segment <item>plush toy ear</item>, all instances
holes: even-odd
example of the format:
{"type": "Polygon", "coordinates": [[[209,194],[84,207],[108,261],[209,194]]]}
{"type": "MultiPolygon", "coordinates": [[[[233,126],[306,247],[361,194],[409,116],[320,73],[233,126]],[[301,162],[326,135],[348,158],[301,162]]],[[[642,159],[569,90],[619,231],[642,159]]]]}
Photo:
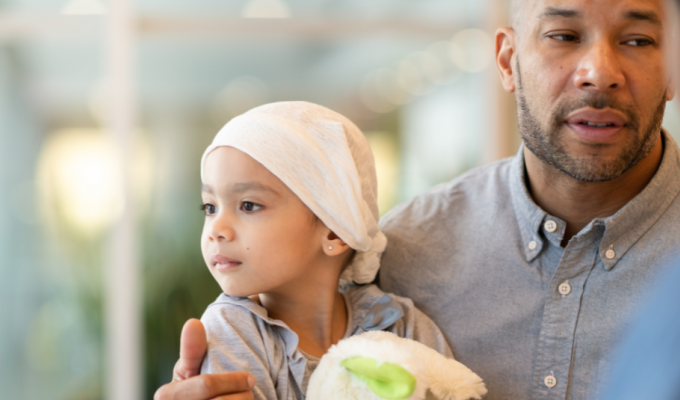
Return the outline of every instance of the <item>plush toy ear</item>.
{"type": "Polygon", "coordinates": [[[397,365],[388,363],[380,363],[374,359],[366,357],[354,357],[343,360],[340,364],[349,370],[354,375],[361,380],[366,383],[370,390],[378,396],[384,399],[394,400],[405,399],[411,396],[415,389],[416,385],[416,379],[413,375],[403,368],[397,365]]]}

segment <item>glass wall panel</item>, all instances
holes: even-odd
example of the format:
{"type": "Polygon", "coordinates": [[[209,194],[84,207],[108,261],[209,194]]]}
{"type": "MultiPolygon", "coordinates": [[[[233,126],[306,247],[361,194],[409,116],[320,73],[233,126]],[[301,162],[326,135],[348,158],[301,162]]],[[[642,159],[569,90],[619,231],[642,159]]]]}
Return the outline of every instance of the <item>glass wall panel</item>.
{"type": "Polygon", "coordinates": [[[107,204],[94,202],[107,199],[97,196],[97,179],[91,175],[97,166],[93,159],[102,148],[100,126],[90,111],[91,95],[101,77],[101,45],[97,34],[80,38],[40,37],[0,41],[0,179],[0,330],[0,399],[100,399],[103,381],[102,364],[102,286],[101,277],[102,251],[105,240],[101,215],[107,204]]]}
{"type": "Polygon", "coordinates": [[[187,318],[198,317],[220,291],[204,265],[199,246],[201,228],[199,160],[205,148],[225,122],[250,108],[272,101],[301,100],[322,104],[347,116],[364,131],[375,153],[380,183],[379,198],[381,212],[469,169],[515,151],[518,143],[514,121],[503,126],[501,115],[514,112],[511,96],[502,94],[494,66],[490,26],[497,17],[496,3],[440,0],[425,1],[301,0],[178,1],[139,0],[135,4],[132,39],[136,122],[128,156],[133,176],[123,176],[109,133],[113,81],[106,34],[112,3],[104,0],[4,0],[0,5],[0,65],[0,297],[0,399],[103,399],[111,374],[107,370],[104,304],[130,294],[121,288],[105,299],[106,268],[111,268],[112,230],[125,209],[124,185],[132,185],[143,313],[144,398],[150,398],[157,387],[170,380],[172,367],[177,359],[180,328],[187,318]],[[506,137],[508,145],[499,145],[498,138],[506,137]]]}

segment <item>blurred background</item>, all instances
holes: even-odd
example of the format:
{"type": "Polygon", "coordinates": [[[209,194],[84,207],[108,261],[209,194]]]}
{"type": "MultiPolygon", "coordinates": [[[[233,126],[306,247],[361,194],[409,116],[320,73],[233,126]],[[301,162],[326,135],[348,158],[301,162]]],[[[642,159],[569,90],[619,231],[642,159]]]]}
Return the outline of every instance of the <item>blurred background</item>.
{"type": "MultiPolygon", "coordinates": [[[[0,0],[0,399],[136,400],[151,397],[156,388],[169,380],[178,354],[179,333],[184,320],[199,316],[220,291],[201,259],[199,244],[202,221],[199,168],[200,155],[224,122],[250,108],[271,101],[304,100],[319,103],[346,115],[364,131],[375,152],[380,183],[380,213],[471,168],[514,154],[519,146],[513,97],[502,90],[493,61],[493,31],[507,20],[506,0],[135,0],[0,0]]],[[[677,138],[680,133],[678,107],[668,107],[665,125],[677,138]]]]}

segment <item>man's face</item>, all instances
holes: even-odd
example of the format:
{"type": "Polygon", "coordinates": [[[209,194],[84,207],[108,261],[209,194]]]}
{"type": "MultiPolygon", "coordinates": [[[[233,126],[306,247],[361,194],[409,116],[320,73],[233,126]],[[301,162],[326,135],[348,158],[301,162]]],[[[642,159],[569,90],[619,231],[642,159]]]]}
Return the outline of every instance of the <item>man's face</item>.
{"type": "Polygon", "coordinates": [[[527,147],[540,159],[575,179],[583,181],[606,181],[618,177],[647,156],[658,139],[666,101],[672,98],[673,93],[665,66],[664,10],[662,0],[526,0],[525,4],[514,60],[520,131],[527,147]]]}

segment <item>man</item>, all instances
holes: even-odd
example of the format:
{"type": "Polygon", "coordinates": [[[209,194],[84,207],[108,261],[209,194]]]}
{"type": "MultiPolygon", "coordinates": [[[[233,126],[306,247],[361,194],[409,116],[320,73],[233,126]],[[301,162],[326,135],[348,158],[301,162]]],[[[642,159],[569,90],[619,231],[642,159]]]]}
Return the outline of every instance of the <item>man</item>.
{"type": "MultiPolygon", "coordinates": [[[[666,35],[663,0],[513,0],[511,28],[500,28],[496,34],[496,60],[504,87],[517,96],[520,131],[525,143],[516,157],[472,171],[393,210],[381,222],[390,242],[383,258],[379,284],[385,290],[409,297],[438,324],[449,340],[457,358],[485,379],[489,392],[485,399],[583,399],[601,396],[601,382],[610,371],[613,348],[662,261],[676,248],[680,234],[680,150],[661,127],[665,104],[675,93],[665,66],[666,35]]],[[[248,399],[247,375],[199,377],[163,386],[156,395],[159,400],[207,382],[243,382],[237,389],[245,392],[219,398],[248,399]]],[[[186,359],[179,360],[177,371],[187,375],[186,359]]],[[[212,391],[201,399],[228,392],[212,391]]]]}

